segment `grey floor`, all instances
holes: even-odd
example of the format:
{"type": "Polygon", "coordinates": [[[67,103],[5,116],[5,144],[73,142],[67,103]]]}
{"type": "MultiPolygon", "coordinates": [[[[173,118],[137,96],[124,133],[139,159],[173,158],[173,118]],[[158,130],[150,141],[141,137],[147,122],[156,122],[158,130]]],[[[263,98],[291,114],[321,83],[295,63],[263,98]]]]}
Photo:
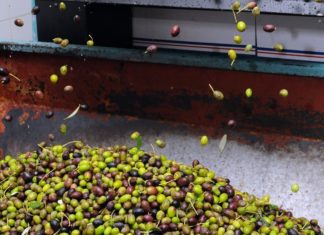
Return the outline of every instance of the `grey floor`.
{"type": "MultiPolygon", "coordinates": [[[[260,146],[249,146],[232,141],[230,134],[224,151],[220,157],[218,146],[220,139],[210,139],[210,143],[204,147],[200,147],[200,135],[205,134],[198,131],[193,131],[185,126],[177,126],[156,121],[140,120],[128,120],[124,118],[95,119],[79,114],[72,119],[67,121],[68,131],[66,135],[59,134],[58,125],[63,123],[63,119],[68,113],[56,113],[53,119],[42,118],[35,120],[27,120],[26,124],[22,126],[14,121],[6,124],[7,131],[0,138],[0,147],[8,153],[14,153],[29,150],[37,143],[47,138],[48,133],[54,133],[56,137],[55,142],[64,143],[74,139],[82,139],[91,145],[104,146],[115,144],[132,144],[129,138],[130,132],[139,131],[143,134],[144,149],[151,151],[150,143],[154,143],[156,138],[163,138],[167,143],[166,149],[155,149],[160,153],[164,154],[171,158],[183,163],[191,164],[192,160],[197,159],[202,163],[215,171],[218,175],[230,178],[233,185],[242,191],[250,192],[260,197],[266,194],[271,194],[271,202],[289,209],[298,217],[317,218],[323,227],[324,224],[324,154],[323,145],[317,145],[306,150],[291,147],[289,151],[273,151],[265,150],[260,146]],[[293,183],[299,183],[300,189],[299,193],[292,194],[289,187],[293,183]]],[[[19,112],[13,112],[13,116],[19,116],[19,112]]]]}

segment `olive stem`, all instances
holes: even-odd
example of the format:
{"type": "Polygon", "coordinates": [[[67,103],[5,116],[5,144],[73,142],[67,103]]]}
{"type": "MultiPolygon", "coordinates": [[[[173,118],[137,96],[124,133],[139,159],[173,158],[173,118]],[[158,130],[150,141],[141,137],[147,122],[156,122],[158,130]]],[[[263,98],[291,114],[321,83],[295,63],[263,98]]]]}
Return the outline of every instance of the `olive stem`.
{"type": "Polygon", "coordinates": [[[232,11],[234,17],[235,23],[237,23],[237,19],[236,14],[233,8],[232,11]]]}
{"type": "Polygon", "coordinates": [[[53,234],[54,235],[56,235],[60,232],[61,228],[59,230],[53,234]]]}
{"type": "Polygon", "coordinates": [[[71,141],[66,143],[62,145],[62,147],[66,147],[66,146],[71,144],[80,142],[81,141],[73,140],[75,141],[71,141]]]}
{"type": "Polygon", "coordinates": [[[11,73],[9,73],[10,76],[14,78],[18,81],[21,82],[21,79],[15,75],[11,73]]]}
{"type": "Polygon", "coordinates": [[[213,93],[215,92],[215,91],[210,83],[209,86],[213,93]]]}
{"type": "Polygon", "coordinates": [[[198,214],[198,213],[195,208],[191,200],[189,200],[191,206],[196,214],[197,216],[198,214]]]}
{"type": "Polygon", "coordinates": [[[238,14],[243,11],[247,9],[248,9],[249,5],[247,3],[247,5],[240,9],[236,14],[238,14]]]}
{"type": "Polygon", "coordinates": [[[152,148],[154,154],[156,155],[156,152],[154,147],[153,144],[150,144],[152,148]]]}
{"type": "Polygon", "coordinates": [[[42,180],[46,177],[52,172],[56,170],[56,168],[53,169],[47,173],[47,174],[43,176],[41,180],[42,180]]]}

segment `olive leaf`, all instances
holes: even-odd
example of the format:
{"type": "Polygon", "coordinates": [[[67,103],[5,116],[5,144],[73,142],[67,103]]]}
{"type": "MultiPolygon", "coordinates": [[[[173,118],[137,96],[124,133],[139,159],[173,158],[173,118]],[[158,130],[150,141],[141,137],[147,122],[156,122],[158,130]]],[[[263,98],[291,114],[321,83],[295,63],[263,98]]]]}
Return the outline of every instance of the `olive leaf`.
{"type": "Polygon", "coordinates": [[[33,209],[37,209],[42,207],[43,205],[43,203],[41,202],[35,201],[33,201],[29,203],[28,206],[29,208],[33,209]]]}
{"type": "Polygon", "coordinates": [[[77,108],[68,116],[65,118],[63,119],[66,120],[72,118],[77,114],[81,106],[80,103],[77,108]]]}
{"type": "Polygon", "coordinates": [[[22,233],[21,235],[27,235],[31,228],[31,226],[30,226],[26,228],[25,228],[22,233]]]}
{"type": "Polygon", "coordinates": [[[227,134],[225,134],[221,139],[220,143],[219,144],[219,148],[221,154],[223,152],[227,142],[227,134]]]}
{"type": "Polygon", "coordinates": [[[15,191],[11,193],[10,196],[14,196],[14,195],[18,194],[18,191],[15,191]]]}
{"type": "Polygon", "coordinates": [[[137,139],[136,137],[136,146],[139,150],[141,148],[142,144],[142,138],[140,135],[137,139]]]}

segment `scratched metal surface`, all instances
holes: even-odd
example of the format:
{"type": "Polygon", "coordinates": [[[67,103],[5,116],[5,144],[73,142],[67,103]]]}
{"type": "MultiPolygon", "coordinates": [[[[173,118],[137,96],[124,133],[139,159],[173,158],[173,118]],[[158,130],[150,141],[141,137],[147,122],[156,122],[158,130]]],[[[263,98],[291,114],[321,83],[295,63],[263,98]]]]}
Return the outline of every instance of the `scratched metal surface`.
{"type": "MultiPolygon", "coordinates": [[[[147,6],[168,7],[181,8],[204,9],[229,10],[231,5],[233,1],[223,0],[158,0],[83,0],[83,2],[92,3],[100,3],[121,4],[125,4],[135,6],[147,6]]],[[[322,16],[324,13],[324,3],[316,3],[315,1],[303,0],[287,0],[283,1],[273,0],[259,0],[258,3],[261,6],[262,12],[269,13],[291,14],[302,15],[313,15],[322,16]]],[[[68,0],[71,1],[75,1],[82,2],[82,0],[68,0]]],[[[242,3],[246,3],[249,1],[242,1],[242,3]]]]}

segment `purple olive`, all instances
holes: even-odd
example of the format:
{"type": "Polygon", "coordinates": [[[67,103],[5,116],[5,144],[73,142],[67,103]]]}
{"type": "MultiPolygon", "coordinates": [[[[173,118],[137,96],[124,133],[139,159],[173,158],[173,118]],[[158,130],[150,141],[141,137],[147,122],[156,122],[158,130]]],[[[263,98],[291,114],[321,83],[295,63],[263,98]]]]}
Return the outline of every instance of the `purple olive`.
{"type": "Polygon", "coordinates": [[[179,25],[175,25],[171,28],[171,32],[170,32],[172,37],[177,37],[180,33],[180,29],[179,25]]]}
{"type": "Polygon", "coordinates": [[[277,28],[273,25],[271,24],[267,24],[263,26],[263,29],[265,32],[269,32],[270,33],[275,31],[276,29],[277,28]]]}

